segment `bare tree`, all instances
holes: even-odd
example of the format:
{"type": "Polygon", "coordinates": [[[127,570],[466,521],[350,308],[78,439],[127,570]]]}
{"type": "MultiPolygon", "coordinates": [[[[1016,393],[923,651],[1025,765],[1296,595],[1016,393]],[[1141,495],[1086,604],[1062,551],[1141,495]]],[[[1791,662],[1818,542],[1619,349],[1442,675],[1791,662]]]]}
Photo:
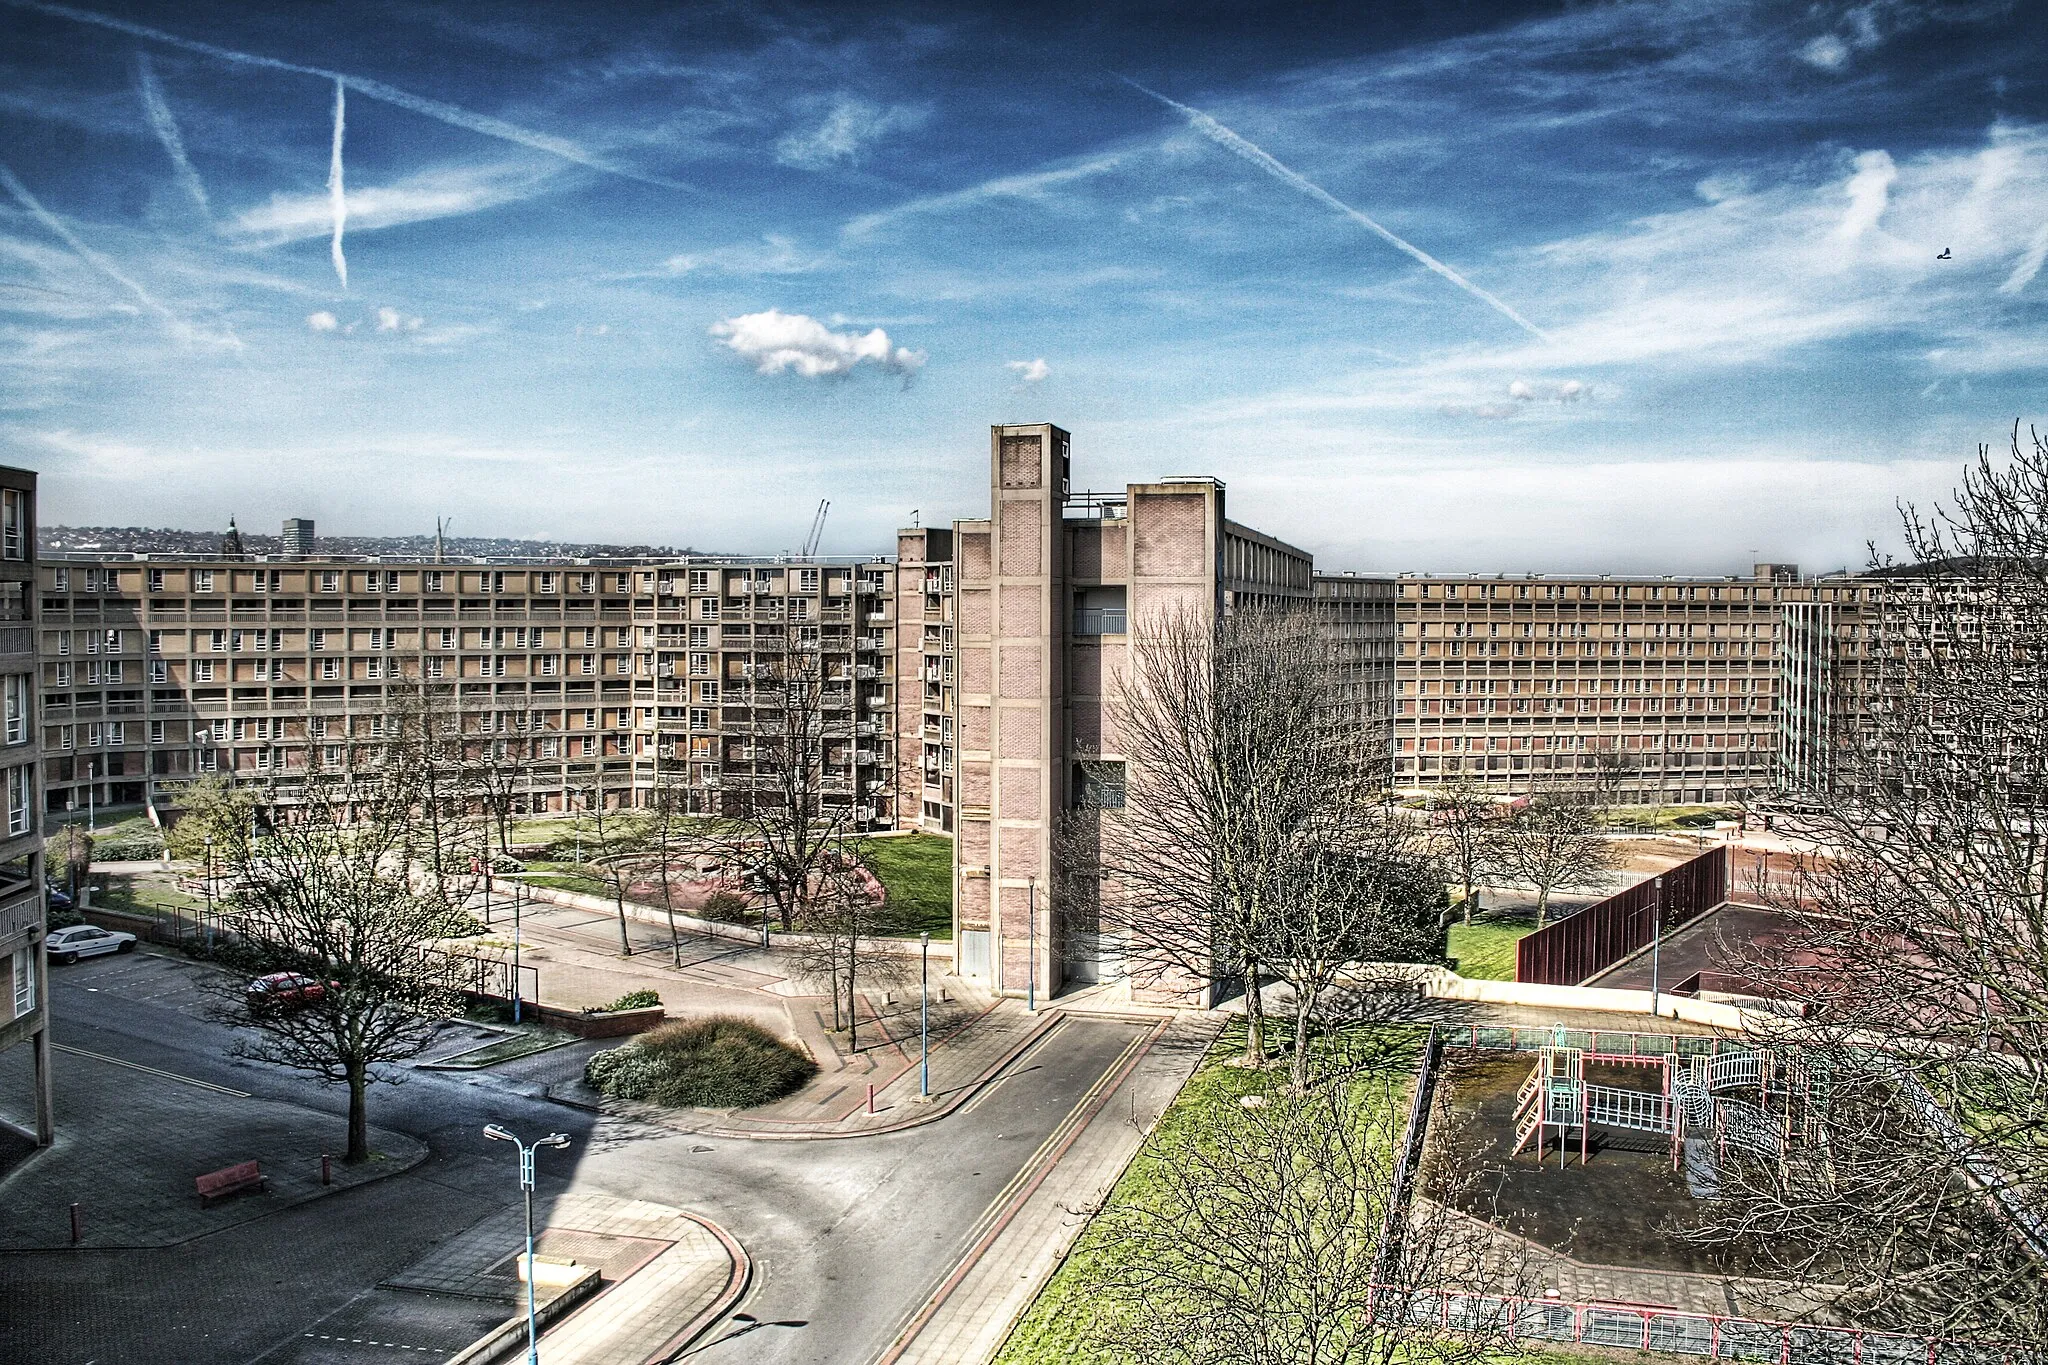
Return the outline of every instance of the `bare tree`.
{"type": "Polygon", "coordinates": [[[644,822],[644,842],[655,858],[658,883],[670,933],[672,960],[680,966],[680,939],[675,906],[674,862],[679,858],[693,855],[701,822],[690,813],[690,796],[682,769],[663,769],[658,756],[644,822]]]}
{"type": "Polygon", "coordinates": [[[851,1050],[858,1050],[859,991],[898,988],[910,979],[910,959],[875,942],[902,929],[902,919],[857,843],[847,842],[829,850],[807,896],[798,926],[807,935],[791,959],[791,973],[800,980],[825,981],[832,995],[834,1028],[846,1028],[851,1050]]]}
{"type": "Polygon", "coordinates": [[[1061,827],[1061,862],[1069,871],[1055,891],[1073,912],[1081,905],[1098,914],[1104,932],[1120,937],[1127,972],[1134,980],[1185,992],[1220,980],[1242,982],[1247,1019],[1246,1062],[1262,1066],[1266,1059],[1265,1011],[1260,989],[1270,971],[1275,911],[1287,895],[1300,840],[1337,806],[1356,799],[1358,784],[1331,760],[1329,645],[1307,612],[1242,609],[1217,619],[1202,611],[1184,611],[1137,622],[1132,675],[1110,704],[1124,759],[1124,783],[1102,809],[1080,811],[1061,827]]]}
{"type": "Polygon", "coordinates": [[[1843,650],[1829,788],[1808,794],[1815,812],[1786,824],[1818,852],[1799,860],[1791,891],[1769,894],[1790,928],[1740,965],[1804,1011],[1779,1027],[1787,1065],[1814,1079],[1818,1100],[1789,1132],[1782,1158],[1729,1171],[1727,1213],[1705,1231],[1732,1238],[1759,1227],[1787,1246],[1812,1248],[1847,1302],[1877,1306],[1890,1325],[2048,1343],[2048,1295],[2039,1276],[2016,1283],[2012,1258],[2021,1241],[2048,1255],[2048,993],[2048,448],[2016,432],[2005,459],[1982,450],[1946,509],[1905,513],[1907,563],[1873,559],[1875,595],[1864,620],[1867,660],[1843,650]]]}
{"type": "MultiPolygon", "coordinates": [[[[1140,1156],[1153,1178],[1149,1197],[1118,1202],[1104,1212],[1098,1234],[1115,1247],[1104,1288],[1103,1342],[1147,1365],[1393,1365],[1394,1361],[1473,1365],[1507,1353],[1506,1315],[1474,1316],[1457,1331],[1441,1328],[1441,1298],[1483,1263],[1493,1238],[1436,1201],[1410,1201],[1402,1170],[1404,1105],[1396,1077],[1380,1072],[1352,1082],[1331,1082],[1303,1094],[1261,1095],[1257,1107],[1219,1107],[1160,1129],[1156,1147],[1140,1156]]],[[[1487,1286],[1494,1293],[1514,1293],[1516,1276],[1494,1272],[1487,1286]]]]}
{"type": "MultiPolygon", "coordinates": [[[[745,687],[728,694],[728,700],[750,699],[753,710],[746,768],[729,765],[723,780],[720,814],[704,822],[697,835],[703,847],[728,866],[745,874],[766,896],[776,920],[785,931],[795,928],[830,857],[862,823],[863,802],[876,799],[873,789],[863,789],[860,724],[856,718],[857,671],[852,663],[829,662],[821,642],[804,634],[804,626],[756,626],[754,674],[745,687]]],[[[884,774],[891,765],[875,762],[873,771],[884,774]]]]}
{"type": "Polygon", "coordinates": [[[94,840],[90,834],[78,824],[65,826],[49,840],[47,850],[51,860],[62,867],[67,893],[71,896],[74,908],[81,908],[84,902],[81,890],[89,880],[94,840]]]}
{"type": "Polygon", "coordinates": [[[448,900],[420,875],[412,857],[420,807],[427,785],[410,745],[391,741],[341,772],[309,769],[289,808],[280,810],[267,834],[236,839],[217,849],[236,881],[225,907],[234,942],[233,960],[254,975],[294,972],[311,984],[288,990],[246,994],[240,981],[222,981],[223,1002],[231,1016],[254,1031],[244,1054],[309,1073],[324,1083],[345,1085],[349,1096],[347,1161],[368,1159],[367,1089],[391,1078],[377,1068],[416,1056],[430,1040],[440,1019],[457,1007],[462,978],[455,959],[431,946],[452,928],[448,900]]]}
{"type": "Polygon", "coordinates": [[[520,797],[530,786],[532,776],[525,747],[531,742],[523,739],[497,739],[480,742],[471,775],[472,799],[480,806],[491,832],[495,834],[499,855],[510,856],[510,836],[520,797]]]}
{"type": "Polygon", "coordinates": [[[1444,860],[1455,874],[1462,893],[1461,904],[1464,923],[1470,925],[1479,906],[1479,883],[1496,868],[1499,837],[1503,817],[1500,803],[1470,776],[1456,774],[1436,789],[1432,810],[1432,822],[1442,843],[1444,860]]]}
{"type": "Polygon", "coordinates": [[[1567,787],[1538,787],[1491,837],[1491,857],[1495,867],[1510,880],[1533,887],[1537,893],[1536,918],[1542,924],[1553,892],[1560,890],[1592,890],[1607,883],[1617,864],[1613,846],[1606,837],[1596,792],[1567,787]]]}
{"type": "Polygon", "coordinates": [[[607,790],[599,779],[581,792],[583,812],[589,815],[595,851],[593,861],[603,876],[614,902],[622,955],[631,956],[633,952],[625,900],[626,881],[634,857],[645,848],[647,841],[647,821],[628,808],[613,809],[608,806],[607,790]]]}

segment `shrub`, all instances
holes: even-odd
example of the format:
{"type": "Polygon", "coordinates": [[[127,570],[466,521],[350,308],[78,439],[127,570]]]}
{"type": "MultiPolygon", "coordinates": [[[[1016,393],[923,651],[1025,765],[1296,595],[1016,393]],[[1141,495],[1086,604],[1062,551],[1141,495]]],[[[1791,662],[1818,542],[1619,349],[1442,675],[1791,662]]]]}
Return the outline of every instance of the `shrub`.
{"type": "Polygon", "coordinates": [[[609,1098],[645,1101],[672,1107],[742,1108],[766,1103],[796,1091],[819,1070],[810,1058],[752,1022],[735,1016],[713,1016],[664,1025],[621,1047],[595,1054],[586,1065],[585,1080],[609,1098]]]}
{"type": "Polygon", "coordinates": [[[745,897],[731,890],[719,890],[708,896],[699,912],[700,918],[719,922],[741,924],[752,922],[756,916],[745,897]]]}
{"type": "Polygon", "coordinates": [[[164,842],[159,832],[145,821],[125,821],[120,825],[94,836],[92,855],[95,861],[148,861],[160,858],[164,851],[164,842]]]}
{"type": "Polygon", "coordinates": [[[597,1007],[589,1012],[596,1013],[608,1013],[655,1007],[662,1003],[657,991],[650,989],[639,989],[626,993],[609,1004],[597,1007]]]}

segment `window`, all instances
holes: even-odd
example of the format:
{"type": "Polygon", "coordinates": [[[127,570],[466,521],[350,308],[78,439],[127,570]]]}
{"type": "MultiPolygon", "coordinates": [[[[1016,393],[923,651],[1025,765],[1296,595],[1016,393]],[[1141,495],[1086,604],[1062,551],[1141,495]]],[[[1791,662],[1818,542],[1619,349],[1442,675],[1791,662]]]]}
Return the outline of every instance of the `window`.
{"type": "Polygon", "coordinates": [[[60,748],[67,750],[75,748],[76,742],[76,727],[72,725],[66,725],[59,728],[59,742],[60,748]]]}
{"type": "Polygon", "coordinates": [[[0,500],[0,558],[19,561],[27,557],[25,548],[29,529],[28,493],[24,490],[9,489],[4,491],[4,500],[0,500]]]}
{"type": "Polygon", "coordinates": [[[201,682],[211,682],[215,680],[215,660],[198,660],[193,663],[193,680],[201,682]]]}
{"type": "Polygon", "coordinates": [[[213,742],[220,743],[226,743],[228,736],[228,722],[224,719],[215,719],[207,725],[202,726],[201,737],[205,738],[210,737],[213,742]]]}
{"type": "Polygon", "coordinates": [[[151,568],[146,571],[146,590],[153,593],[163,591],[165,584],[164,571],[160,568],[151,568]]]}
{"type": "Polygon", "coordinates": [[[375,650],[387,649],[392,647],[392,642],[395,632],[382,628],[373,628],[369,633],[369,648],[375,650]]]}
{"type": "Polygon", "coordinates": [[[579,672],[585,675],[595,674],[596,670],[596,656],[586,654],[579,656],[579,672]]]}
{"type": "Polygon", "coordinates": [[[445,591],[443,571],[424,571],[423,576],[423,591],[429,593],[440,593],[445,591]]]}
{"type": "Polygon", "coordinates": [[[438,631],[438,647],[444,649],[456,649],[457,635],[455,628],[443,627],[438,631]]]}
{"type": "Polygon", "coordinates": [[[149,660],[149,681],[153,684],[163,684],[168,682],[168,664],[166,660],[160,659],[149,660]]]}
{"type": "Polygon", "coordinates": [[[9,745],[24,743],[28,738],[29,717],[31,702],[31,678],[25,674],[13,674],[4,678],[4,742],[9,745]]]}
{"type": "Polygon", "coordinates": [[[553,759],[559,757],[559,740],[552,738],[544,738],[538,743],[539,756],[545,759],[553,759]]]}
{"type": "Polygon", "coordinates": [[[327,630],[315,628],[308,631],[308,649],[315,652],[325,650],[327,630]]]}
{"type": "Polygon", "coordinates": [[[327,718],[320,716],[315,716],[308,719],[307,724],[307,733],[309,738],[324,738],[327,733],[327,718]]]}
{"type": "Polygon", "coordinates": [[[1073,793],[1075,808],[1086,809],[1120,810],[1124,808],[1126,797],[1125,766],[1121,761],[1096,761],[1079,762],[1075,767],[1073,793]]]}
{"type": "Polygon", "coordinates": [[[556,592],[557,575],[552,572],[544,572],[538,575],[537,588],[538,593],[551,594],[556,592]]]}
{"type": "Polygon", "coordinates": [[[374,656],[364,661],[365,669],[363,677],[374,679],[384,677],[384,659],[374,656]]]}
{"type": "Polygon", "coordinates": [[[444,660],[438,657],[429,657],[425,662],[425,676],[430,679],[441,679],[444,675],[444,660]]]}
{"type": "Polygon", "coordinates": [[[720,692],[720,682],[713,680],[699,684],[700,700],[707,702],[715,702],[719,700],[720,692]]]}
{"type": "Polygon", "coordinates": [[[582,633],[582,645],[587,648],[595,648],[598,644],[598,633],[596,627],[585,627],[582,633]]]}
{"type": "Polygon", "coordinates": [[[538,671],[541,676],[554,676],[559,672],[560,656],[544,655],[538,658],[538,671]]]}
{"type": "Polygon", "coordinates": [[[1126,633],[1126,590],[1121,586],[1082,588],[1075,595],[1073,633],[1077,636],[1094,636],[1126,633]]]}
{"type": "Polygon", "coordinates": [[[210,570],[193,570],[192,575],[192,592],[197,593],[212,593],[214,589],[214,572],[210,570]]]}
{"type": "Polygon", "coordinates": [[[53,586],[55,591],[64,592],[69,591],[68,574],[68,569],[60,567],[54,570],[53,586]]]}
{"type": "Polygon", "coordinates": [[[166,743],[166,722],[159,720],[151,720],[149,724],[149,744],[158,745],[166,743]]]}
{"type": "Polygon", "coordinates": [[[693,730],[708,730],[711,724],[710,720],[711,712],[707,709],[690,709],[689,714],[689,727],[693,730]]]}
{"type": "Polygon", "coordinates": [[[36,973],[37,957],[33,948],[26,946],[16,949],[12,955],[13,1007],[13,1018],[20,1019],[36,1009],[36,973]]]}
{"type": "Polygon", "coordinates": [[[340,572],[332,570],[320,572],[319,579],[319,591],[326,593],[334,593],[340,590],[340,572]]]}
{"type": "Polygon", "coordinates": [[[57,651],[60,656],[66,656],[71,653],[72,645],[72,634],[68,631],[57,632],[57,651]]]}
{"type": "Polygon", "coordinates": [[[210,649],[214,652],[226,652],[228,648],[228,631],[217,629],[210,632],[210,649]]]}
{"type": "Polygon", "coordinates": [[[7,769],[7,815],[9,836],[15,836],[30,833],[31,823],[32,769],[26,765],[7,769]]]}
{"type": "Polygon", "coordinates": [[[196,769],[201,772],[213,772],[219,770],[218,751],[211,749],[202,749],[196,755],[196,769]]]}
{"type": "MultiPolygon", "coordinates": [[[[331,681],[340,679],[342,660],[331,656],[319,660],[319,676],[321,680],[331,681]]],[[[210,664],[205,666],[210,668],[210,664]]]]}

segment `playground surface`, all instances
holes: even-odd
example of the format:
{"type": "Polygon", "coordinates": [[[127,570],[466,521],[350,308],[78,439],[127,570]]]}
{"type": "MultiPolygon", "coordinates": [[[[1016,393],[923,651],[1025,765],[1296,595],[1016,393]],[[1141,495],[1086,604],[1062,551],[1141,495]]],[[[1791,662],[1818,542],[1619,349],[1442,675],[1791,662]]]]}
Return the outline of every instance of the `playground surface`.
{"type": "MultiPolygon", "coordinates": [[[[1582,1163],[1576,1136],[1561,1149],[1551,1146],[1540,1163],[1531,1150],[1516,1154],[1516,1098],[1539,1054],[1516,1053],[1460,1059],[1443,1077],[1450,1093],[1450,1122],[1445,1125],[1443,1153],[1458,1167],[1478,1174],[1459,1209],[1573,1259],[1588,1263],[1712,1275],[1731,1274],[1731,1267],[1712,1251],[1687,1245],[1675,1232],[1696,1220],[1701,1205],[1691,1195],[1683,1172],[1674,1172],[1668,1137],[1596,1128],[1589,1141],[1590,1159],[1582,1163]]],[[[1622,1073],[1624,1067],[1589,1064],[1587,1081],[1633,1089],[1651,1083],[1622,1073]]]]}

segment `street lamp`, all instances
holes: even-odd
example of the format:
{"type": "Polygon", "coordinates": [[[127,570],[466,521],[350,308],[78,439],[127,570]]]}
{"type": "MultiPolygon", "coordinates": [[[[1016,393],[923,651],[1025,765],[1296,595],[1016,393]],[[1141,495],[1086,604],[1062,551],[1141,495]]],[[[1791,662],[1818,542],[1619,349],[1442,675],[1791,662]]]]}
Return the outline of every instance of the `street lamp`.
{"type": "Polygon", "coordinates": [[[920,1099],[928,1099],[930,1095],[929,1084],[929,961],[930,933],[926,931],[920,933],[921,947],[920,1057],[920,1099]]]}
{"type": "Polygon", "coordinates": [[[567,1148],[571,1140],[562,1133],[552,1133],[529,1144],[523,1143],[509,1130],[497,1124],[486,1125],[483,1131],[487,1139],[512,1142],[520,1153],[520,1181],[525,1207],[526,1285],[529,1365],[538,1365],[534,1262],[533,1195],[535,1187],[535,1151],[540,1147],[567,1148]]]}
{"type": "Polygon", "coordinates": [[[1035,876],[1028,880],[1027,918],[1028,948],[1027,973],[1027,1010],[1035,1014],[1036,972],[1036,891],[1035,876]]]}
{"type": "Polygon", "coordinates": [[[1660,961],[1664,879],[1660,876],[1653,880],[1653,937],[1651,959],[1651,990],[1653,1015],[1660,1015],[1660,961]]]}

